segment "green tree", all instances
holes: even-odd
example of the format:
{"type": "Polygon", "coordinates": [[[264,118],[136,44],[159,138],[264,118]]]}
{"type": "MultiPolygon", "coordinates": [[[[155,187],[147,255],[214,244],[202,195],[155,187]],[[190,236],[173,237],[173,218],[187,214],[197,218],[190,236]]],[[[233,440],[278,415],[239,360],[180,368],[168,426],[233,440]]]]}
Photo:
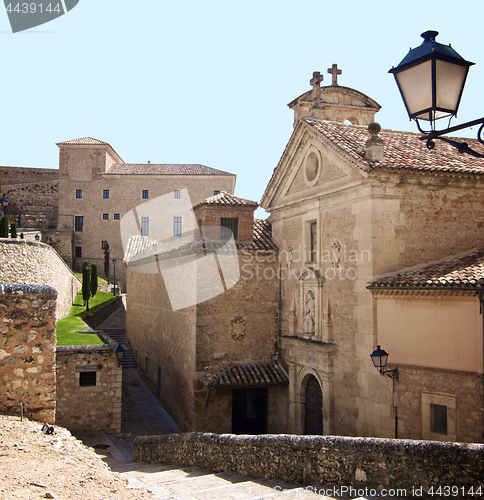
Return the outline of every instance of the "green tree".
{"type": "Polygon", "coordinates": [[[8,218],[7,220],[5,216],[0,219],[0,237],[4,238],[8,237],[8,218]]]}
{"type": "Polygon", "coordinates": [[[97,291],[98,287],[98,281],[97,264],[92,264],[91,268],[90,285],[90,293],[91,297],[94,297],[97,291]]]}
{"type": "Polygon", "coordinates": [[[17,236],[16,225],[14,221],[10,226],[10,234],[11,238],[17,238],[17,236]]]}
{"type": "Polygon", "coordinates": [[[90,271],[89,267],[90,265],[88,262],[84,262],[82,266],[82,294],[84,303],[88,302],[89,296],[89,291],[90,293],[89,286],[90,271]]]}

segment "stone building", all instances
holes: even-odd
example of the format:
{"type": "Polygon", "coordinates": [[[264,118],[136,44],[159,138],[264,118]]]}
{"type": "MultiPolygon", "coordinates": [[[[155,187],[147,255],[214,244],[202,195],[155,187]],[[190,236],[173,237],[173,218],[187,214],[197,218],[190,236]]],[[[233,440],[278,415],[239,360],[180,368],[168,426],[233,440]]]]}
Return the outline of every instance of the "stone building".
{"type": "MultiPolygon", "coordinates": [[[[221,191],[233,193],[235,185],[235,175],[201,165],[173,164],[126,164],[108,143],[87,137],[59,143],[59,214],[57,250],[73,268],[79,270],[84,260],[97,264],[101,275],[104,268],[104,249],[107,244],[110,249],[110,258],[116,258],[119,263],[116,269],[116,277],[124,292],[125,270],[122,264],[123,250],[120,232],[120,219],[139,205],[171,192],[175,199],[182,189],[188,189],[192,202],[196,203],[221,191]]],[[[111,262],[111,278],[113,270],[111,262]]]]}
{"type": "MultiPolygon", "coordinates": [[[[479,316],[478,289],[456,290],[448,284],[443,291],[422,292],[422,297],[409,296],[406,287],[398,285],[394,291],[387,281],[380,282],[375,279],[411,266],[426,265],[480,247],[484,242],[484,160],[461,154],[449,145],[440,142],[433,151],[428,149],[418,134],[383,130],[377,125],[369,126],[380,106],[365,95],[338,85],[335,78],[331,86],[320,87],[321,78],[313,74],[312,89],[289,104],[295,113],[294,130],[260,203],[270,214],[273,241],[280,249],[281,280],[280,301],[281,312],[280,356],[289,373],[289,410],[286,432],[394,437],[397,417],[398,437],[427,438],[435,436],[436,411],[447,414],[446,433],[440,432],[439,439],[482,442],[484,427],[482,392],[482,322],[479,316]],[[390,354],[389,362],[399,364],[399,381],[379,374],[369,358],[377,343],[390,354]],[[470,359],[466,352],[470,347],[473,351],[470,359]],[[446,314],[439,317],[444,303],[446,314]],[[425,356],[418,346],[425,345],[425,356]]],[[[483,145],[469,140],[478,151],[484,152],[483,145]]]]}
{"type": "MultiPolygon", "coordinates": [[[[253,216],[258,203],[242,199],[224,191],[194,205],[193,218],[198,221],[204,240],[189,247],[191,254],[197,257],[192,261],[184,261],[175,268],[178,279],[186,284],[191,276],[182,274],[187,270],[196,277],[195,286],[200,292],[190,306],[176,309],[170,290],[173,286],[163,266],[159,272],[139,273],[132,265],[142,253],[141,236],[132,239],[126,253],[128,290],[127,303],[127,338],[135,358],[155,393],[184,430],[249,433],[282,432],[287,428],[284,417],[287,400],[287,374],[278,360],[279,292],[277,276],[279,268],[277,247],[272,243],[270,224],[253,216]],[[234,238],[231,245],[222,245],[217,242],[228,228],[234,238]],[[235,257],[236,284],[232,287],[228,257],[235,257]],[[224,286],[220,293],[213,293],[212,286],[222,278],[224,286]],[[213,255],[219,265],[213,268],[202,263],[213,255]]],[[[152,242],[144,237],[144,248],[151,248],[152,242]]],[[[185,256],[182,247],[174,257],[185,256]]]]}

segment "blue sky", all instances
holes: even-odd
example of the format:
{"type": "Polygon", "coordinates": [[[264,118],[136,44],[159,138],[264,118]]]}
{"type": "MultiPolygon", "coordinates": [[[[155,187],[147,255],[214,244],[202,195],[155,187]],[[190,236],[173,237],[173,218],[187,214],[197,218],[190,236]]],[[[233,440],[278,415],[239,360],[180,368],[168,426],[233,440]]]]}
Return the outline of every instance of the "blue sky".
{"type": "MultiPolygon", "coordinates": [[[[198,163],[237,174],[236,195],[259,201],[292,131],[293,113],[286,105],[308,89],[313,70],[324,74],[323,86],[332,84],[327,70],[334,62],[343,70],[339,84],[354,88],[375,99],[383,108],[376,116],[383,128],[417,131],[408,118],[389,68],[398,64],[410,48],[421,44],[420,34],[429,29],[440,31],[438,42],[451,44],[461,56],[476,63],[470,71],[456,124],[483,116],[482,87],[484,80],[484,58],[480,37],[484,7],[482,0],[425,2],[412,0],[401,2],[349,0],[344,2],[249,0],[243,2],[227,0],[170,2],[158,0],[80,0],[78,5],[64,16],[31,30],[12,34],[4,7],[0,11],[0,42],[2,46],[2,111],[0,165],[58,168],[58,142],[88,136],[110,143],[126,163],[198,163]]],[[[477,130],[462,134],[475,137],[477,130]]]]}

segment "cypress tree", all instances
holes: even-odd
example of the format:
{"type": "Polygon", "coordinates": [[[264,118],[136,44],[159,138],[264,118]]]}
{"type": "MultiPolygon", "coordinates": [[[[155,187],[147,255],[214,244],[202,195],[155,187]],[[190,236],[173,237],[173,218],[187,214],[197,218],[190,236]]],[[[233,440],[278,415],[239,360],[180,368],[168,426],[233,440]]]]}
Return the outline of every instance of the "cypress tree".
{"type": "Polygon", "coordinates": [[[108,277],[109,269],[109,254],[108,250],[109,248],[109,244],[110,243],[106,242],[104,250],[104,274],[107,278],[108,277]]]}
{"type": "Polygon", "coordinates": [[[4,238],[8,237],[7,233],[8,233],[7,227],[8,221],[7,221],[5,216],[0,219],[0,237],[4,238]]]}
{"type": "Polygon", "coordinates": [[[16,225],[14,221],[10,226],[10,237],[13,238],[17,238],[16,225]]]}
{"type": "Polygon", "coordinates": [[[84,304],[88,300],[89,296],[89,292],[88,283],[89,280],[90,270],[87,268],[88,262],[84,262],[82,268],[82,293],[84,304]]]}
{"type": "Polygon", "coordinates": [[[97,264],[92,264],[91,267],[90,288],[90,293],[91,297],[94,297],[97,291],[98,287],[98,281],[97,264]]]}

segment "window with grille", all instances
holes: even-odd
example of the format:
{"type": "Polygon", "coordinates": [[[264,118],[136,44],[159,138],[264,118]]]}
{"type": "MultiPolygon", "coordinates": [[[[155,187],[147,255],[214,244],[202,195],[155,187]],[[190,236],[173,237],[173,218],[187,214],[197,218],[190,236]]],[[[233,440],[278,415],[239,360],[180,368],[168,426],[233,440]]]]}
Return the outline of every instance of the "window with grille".
{"type": "Polygon", "coordinates": [[[142,217],[141,220],[141,236],[149,236],[149,217],[142,217]]]}
{"type": "Polygon", "coordinates": [[[96,378],[97,372],[95,371],[90,371],[86,372],[80,372],[79,375],[79,386],[96,386],[96,378]]]}
{"type": "Polygon", "coordinates": [[[175,189],[174,194],[175,199],[180,199],[180,190],[176,190],[175,189]]]}
{"type": "Polygon", "coordinates": [[[104,250],[107,248],[108,248],[108,241],[104,241],[103,239],[102,244],[101,246],[103,251],[104,250]]]}
{"type": "Polygon", "coordinates": [[[103,215],[103,220],[108,220],[109,218],[109,214],[105,213],[103,215]]]}
{"type": "Polygon", "coordinates": [[[75,220],[74,222],[75,228],[74,228],[76,232],[82,232],[83,230],[83,216],[75,216],[75,220]]]}
{"type": "Polygon", "coordinates": [[[182,234],[182,218],[180,217],[174,217],[174,226],[173,235],[176,236],[181,236],[182,234]]]}
{"type": "Polygon", "coordinates": [[[103,197],[104,199],[108,199],[109,197],[109,190],[105,189],[107,190],[103,190],[103,197]]]}
{"type": "Polygon", "coordinates": [[[119,213],[115,213],[114,215],[114,219],[116,220],[120,220],[120,215],[119,213]]]}
{"type": "Polygon", "coordinates": [[[238,218],[221,218],[221,240],[225,240],[229,239],[233,234],[234,239],[238,239],[238,218]]]}
{"type": "Polygon", "coordinates": [[[214,193],[214,195],[216,195],[220,194],[220,190],[215,190],[214,193]]]}
{"type": "Polygon", "coordinates": [[[82,247],[76,246],[75,249],[75,257],[78,258],[82,258],[82,247]]]}
{"type": "Polygon", "coordinates": [[[76,192],[76,198],[82,198],[82,189],[77,189],[76,192]]]}
{"type": "Polygon", "coordinates": [[[142,198],[145,199],[149,199],[149,190],[142,190],[142,198]]]}
{"type": "Polygon", "coordinates": [[[311,224],[310,222],[310,258],[311,262],[316,262],[317,260],[317,224],[316,222],[312,222],[311,224]]]}

